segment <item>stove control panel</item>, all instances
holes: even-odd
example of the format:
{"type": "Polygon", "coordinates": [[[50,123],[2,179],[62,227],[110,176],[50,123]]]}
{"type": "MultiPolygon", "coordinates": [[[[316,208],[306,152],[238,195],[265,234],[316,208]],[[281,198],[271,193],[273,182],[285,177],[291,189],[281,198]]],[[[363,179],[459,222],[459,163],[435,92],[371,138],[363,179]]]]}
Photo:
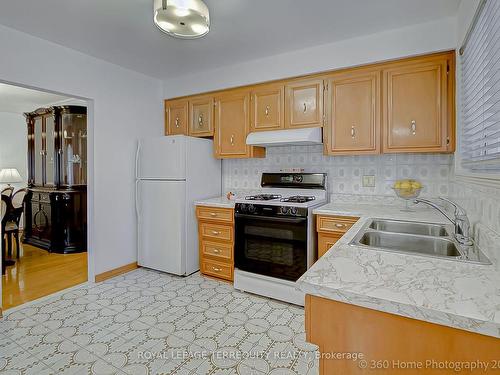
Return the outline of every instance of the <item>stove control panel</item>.
{"type": "Polygon", "coordinates": [[[291,216],[294,217],[307,217],[308,208],[300,207],[296,207],[273,205],[268,205],[245,203],[237,203],[235,206],[235,212],[239,214],[275,217],[291,216]]]}

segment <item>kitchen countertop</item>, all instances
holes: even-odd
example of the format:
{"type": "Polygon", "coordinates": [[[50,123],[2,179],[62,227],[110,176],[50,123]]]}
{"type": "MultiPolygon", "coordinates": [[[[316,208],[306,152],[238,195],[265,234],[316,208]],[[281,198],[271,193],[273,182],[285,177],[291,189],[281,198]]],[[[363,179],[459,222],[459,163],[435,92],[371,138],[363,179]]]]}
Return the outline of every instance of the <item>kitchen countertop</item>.
{"type": "Polygon", "coordinates": [[[198,206],[207,206],[225,208],[234,208],[235,206],[235,200],[229,200],[224,196],[219,196],[221,197],[217,197],[200,200],[199,201],[195,201],[195,205],[198,206]]]}
{"type": "MultiPolygon", "coordinates": [[[[479,265],[428,257],[386,252],[348,244],[370,218],[397,219],[441,223],[448,223],[444,217],[434,209],[417,207],[415,212],[403,212],[400,207],[370,204],[359,205],[331,203],[313,210],[314,214],[333,215],[360,216],[360,220],[323,256],[297,281],[298,288],[309,294],[359,306],[500,338],[500,272],[498,262],[485,250],[494,265],[479,265]]],[[[489,241],[488,246],[500,246],[500,236],[489,241]]]]}

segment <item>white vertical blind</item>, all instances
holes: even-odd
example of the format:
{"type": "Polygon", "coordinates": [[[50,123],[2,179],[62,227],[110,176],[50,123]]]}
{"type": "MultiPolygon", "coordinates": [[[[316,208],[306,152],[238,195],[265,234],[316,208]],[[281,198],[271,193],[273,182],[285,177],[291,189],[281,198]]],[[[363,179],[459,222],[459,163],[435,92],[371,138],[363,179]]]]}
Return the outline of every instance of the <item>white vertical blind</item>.
{"type": "Polygon", "coordinates": [[[461,154],[462,165],[467,169],[476,170],[500,170],[500,0],[486,0],[466,43],[462,50],[461,62],[462,70],[462,117],[461,154]]]}

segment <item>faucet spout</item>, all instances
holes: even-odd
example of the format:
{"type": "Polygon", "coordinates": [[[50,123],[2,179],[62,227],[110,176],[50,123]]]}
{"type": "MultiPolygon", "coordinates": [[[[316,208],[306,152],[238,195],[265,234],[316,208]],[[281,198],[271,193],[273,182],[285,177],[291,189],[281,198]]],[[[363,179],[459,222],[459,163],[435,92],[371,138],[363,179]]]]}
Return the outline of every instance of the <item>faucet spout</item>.
{"type": "Polygon", "coordinates": [[[415,199],[414,202],[415,204],[422,203],[426,204],[436,209],[442,214],[454,225],[455,229],[455,237],[458,242],[463,245],[468,246],[473,246],[473,241],[472,237],[470,233],[470,223],[465,210],[460,206],[454,202],[446,198],[439,197],[440,199],[448,203],[454,207],[454,218],[450,217],[446,211],[441,207],[435,203],[429,200],[420,198],[415,199]]]}

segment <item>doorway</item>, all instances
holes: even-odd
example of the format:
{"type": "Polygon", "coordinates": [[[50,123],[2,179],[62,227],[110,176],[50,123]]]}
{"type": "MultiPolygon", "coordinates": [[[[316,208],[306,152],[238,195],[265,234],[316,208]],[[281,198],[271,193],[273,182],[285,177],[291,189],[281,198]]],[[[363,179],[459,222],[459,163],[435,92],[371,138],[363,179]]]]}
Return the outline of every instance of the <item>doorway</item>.
{"type": "Polygon", "coordinates": [[[88,122],[87,117],[89,102],[79,98],[0,83],[0,189],[2,193],[2,311],[88,281],[89,257],[87,240],[88,174],[88,122]]]}

